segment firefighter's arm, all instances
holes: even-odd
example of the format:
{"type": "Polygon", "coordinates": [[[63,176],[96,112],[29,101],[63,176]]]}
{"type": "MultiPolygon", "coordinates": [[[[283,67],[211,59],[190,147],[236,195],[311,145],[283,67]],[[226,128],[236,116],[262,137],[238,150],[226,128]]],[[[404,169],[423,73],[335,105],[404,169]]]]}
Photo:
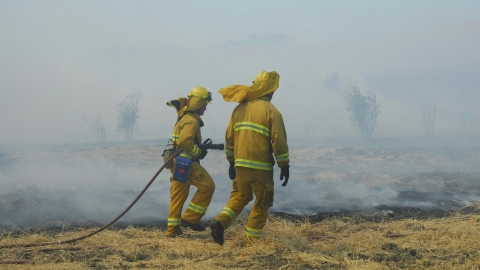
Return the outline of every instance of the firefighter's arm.
{"type": "Polygon", "coordinates": [[[201,154],[202,150],[194,143],[194,139],[196,135],[199,128],[199,125],[197,121],[192,121],[186,120],[188,121],[183,121],[180,123],[182,126],[180,133],[178,142],[178,146],[184,150],[187,153],[193,156],[193,157],[197,157],[201,154]]]}
{"type": "Polygon", "coordinates": [[[282,115],[277,110],[273,110],[271,114],[272,126],[270,132],[273,153],[278,164],[280,168],[288,166],[290,161],[289,156],[289,151],[287,141],[287,136],[285,127],[282,115]]]}
{"type": "Polygon", "coordinates": [[[229,162],[230,163],[234,162],[234,132],[235,134],[234,127],[233,118],[231,118],[226,131],[225,140],[225,149],[226,157],[229,162]]]}

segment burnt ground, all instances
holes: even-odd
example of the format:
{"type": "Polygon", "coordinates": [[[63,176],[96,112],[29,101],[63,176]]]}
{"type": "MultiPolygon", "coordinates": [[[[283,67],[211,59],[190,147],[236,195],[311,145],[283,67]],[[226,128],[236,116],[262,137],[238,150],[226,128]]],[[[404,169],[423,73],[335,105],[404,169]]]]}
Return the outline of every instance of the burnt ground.
{"type": "Polygon", "coordinates": [[[379,205],[374,207],[378,212],[371,214],[366,214],[362,212],[352,212],[348,211],[342,212],[328,212],[318,213],[311,215],[296,215],[283,212],[275,212],[271,213],[272,216],[294,221],[302,222],[307,221],[311,223],[317,223],[327,219],[348,217],[353,218],[359,222],[363,222],[367,221],[372,222],[384,222],[408,219],[424,220],[431,219],[448,217],[460,214],[480,214],[480,209],[473,206],[464,207],[456,211],[452,210],[436,209],[434,208],[424,209],[416,207],[405,207],[397,206],[379,205]]]}
{"type": "MultiPolygon", "coordinates": [[[[324,147],[291,150],[291,179],[287,187],[276,186],[274,207],[270,210],[272,215],[293,220],[308,220],[312,222],[319,222],[328,218],[355,217],[360,220],[375,221],[401,220],[406,218],[423,219],[447,217],[455,214],[478,213],[478,204],[480,196],[480,148],[384,148],[324,147]]],[[[161,154],[163,146],[130,145],[88,149],[5,153],[0,155],[0,212],[0,231],[48,230],[52,231],[101,226],[117,216],[133,199],[162,162],[161,154]]],[[[168,209],[168,176],[161,174],[157,184],[152,186],[126,216],[119,220],[113,227],[124,228],[130,226],[163,228],[166,223],[166,214],[157,209],[168,209]]],[[[231,188],[225,172],[226,167],[223,153],[211,152],[203,164],[214,178],[217,186],[213,201],[223,206],[231,188]]]]}
{"type": "MultiPolygon", "coordinates": [[[[457,215],[476,214],[480,214],[480,208],[476,206],[466,206],[462,207],[457,210],[449,210],[434,208],[425,208],[383,205],[377,205],[372,209],[368,209],[369,213],[363,212],[348,211],[322,212],[306,215],[301,215],[282,212],[270,212],[270,218],[279,218],[294,222],[306,222],[313,224],[332,219],[339,219],[348,218],[358,224],[365,222],[389,222],[407,219],[422,220],[435,219],[449,217],[457,215]]],[[[36,233],[44,233],[54,235],[61,232],[74,231],[101,227],[105,224],[90,220],[82,222],[77,222],[73,219],[54,223],[50,223],[47,215],[43,223],[36,223],[41,226],[26,226],[22,228],[14,228],[4,225],[0,226],[0,231],[8,234],[13,237],[36,233]]],[[[135,221],[118,221],[108,229],[113,230],[117,229],[121,230],[132,226],[136,228],[153,229],[166,229],[166,219],[140,219],[135,221]]],[[[209,222],[204,220],[203,225],[207,226],[209,222]]],[[[248,210],[243,215],[244,217],[248,215],[248,210]]]]}

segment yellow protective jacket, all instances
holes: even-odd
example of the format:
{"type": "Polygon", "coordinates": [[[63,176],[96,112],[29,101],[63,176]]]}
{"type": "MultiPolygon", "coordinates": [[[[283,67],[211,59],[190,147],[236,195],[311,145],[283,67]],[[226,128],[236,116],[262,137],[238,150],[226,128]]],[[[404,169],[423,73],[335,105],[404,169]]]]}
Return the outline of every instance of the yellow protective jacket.
{"type": "Polygon", "coordinates": [[[201,142],[202,138],[200,129],[203,125],[203,122],[197,112],[187,111],[176,124],[173,131],[172,137],[172,141],[176,147],[179,147],[184,150],[180,155],[194,160],[203,152],[198,146],[201,142]]]}
{"type": "Polygon", "coordinates": [[[269,100],[266,96],[252,100],[246,100],[242,102],[234,109],[226,133],[226,145],[225,151],[229,162],[235,161],[235,166],[245,167],[254,169],[265,170],[272,170],[276,160],[280,168],[289,165],[289,153],[287,141],[287,136],[282,115],[269,100]]]}

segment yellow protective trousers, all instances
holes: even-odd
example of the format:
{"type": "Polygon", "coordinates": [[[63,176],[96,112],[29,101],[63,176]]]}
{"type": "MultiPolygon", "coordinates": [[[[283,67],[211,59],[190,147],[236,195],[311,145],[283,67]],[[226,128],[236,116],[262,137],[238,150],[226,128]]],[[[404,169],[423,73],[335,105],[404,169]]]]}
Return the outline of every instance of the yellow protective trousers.
{"type": "Polygon", "coordinates": [[[261,238],[269,208],[273,206],[274,193],[273,170],[260,170],[236,166],[236,177],[233,183],[233,190],[231,193],[230,198],[227,204],[220,214],[213,219],[218,220],[222,225],[225,230],[227,228],[232,224],[236,217],[240,215],[245,206],[253,199],[253,193],[255,196],[255,200],[251,210],[245,230],[245,234],[246,238],[250,237],[255,238],[261,238]]]}
{"type": "MultiPolygon", "coordinates": [[[[171,183],[170,196],[170,202],[168,220],[167,235],[170,235],[178,233],[178,227],[182,219],[197,225],[205,213],[211,201],[215,188],[215,184],[212,178],[206,170],[202,167],[198,161],[193,161],[186,183],[181,183],[170,178],[171,183]],[[194,195],[188,207],[185,211],[182,218],[181,215],[183,206],[188,197],[191,185],[195,186],[198,189],[194,195]]],[[[173,175],[174,168],[169,168],[173,175]]]]}

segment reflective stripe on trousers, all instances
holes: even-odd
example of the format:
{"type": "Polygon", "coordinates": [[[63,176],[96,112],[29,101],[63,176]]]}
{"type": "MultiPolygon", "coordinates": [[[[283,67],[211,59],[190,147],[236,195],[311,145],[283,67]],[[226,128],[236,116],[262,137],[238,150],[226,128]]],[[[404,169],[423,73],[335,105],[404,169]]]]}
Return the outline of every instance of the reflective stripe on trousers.
{"type": "Polygon", "coordinates": [[[193,211],[198,213],[203,214],[207,211],[208,205],[207,207],[203,207],[199,205],[195,204],[192,202],[191,201],[188,207],[188,209],[189,209],[193,211]]]}
{"type": "Polygon", "coordinates": [[[232,222],[235,220],[236,216],[234,212],[231,208],[226,207],[224,208],[223,208],[220,214],[226,214],[230,218],[232,222]]]}
{"type": "Polygon", "coordinates": [[[167,225],[170,226],[179,226],[181,221],[181,218],[168,218],[168,222],[167,225]]]}
{"type": "Polygon", "coordinates": [[[245,229],[245,234],[249,237],[253,237],[258,238],[262,237],[263,230],[261,229],[255,229],[247,227],[245,229]]]}

